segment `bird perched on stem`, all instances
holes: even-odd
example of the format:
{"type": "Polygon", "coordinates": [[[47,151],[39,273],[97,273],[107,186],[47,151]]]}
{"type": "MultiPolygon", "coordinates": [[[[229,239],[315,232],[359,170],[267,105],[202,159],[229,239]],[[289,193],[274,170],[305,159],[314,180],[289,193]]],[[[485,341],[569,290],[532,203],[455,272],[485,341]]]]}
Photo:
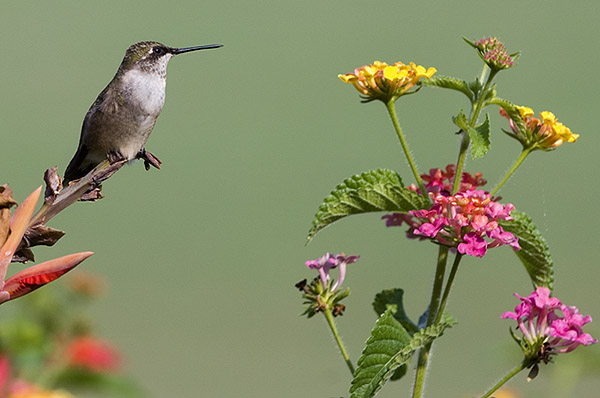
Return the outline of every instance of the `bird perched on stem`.
{"type": "Polygon", "coordinates": [[[174,55],[200,50],[223,47],[219,44],[180,48],[173,48],[154,41],[144,41],[132,45],[128,48],[115,76],[107,86],[99,95],[88,111],[84,119],[78,147],[64,174],[64,186],[70,181],[83,177],[102,161],[108,159],[111,163],[122,160],[143,159],[147,170],[152,166],[160,168],[161,161],[145,149],[145,144],[164,105],[167,64],[174,55]]]}

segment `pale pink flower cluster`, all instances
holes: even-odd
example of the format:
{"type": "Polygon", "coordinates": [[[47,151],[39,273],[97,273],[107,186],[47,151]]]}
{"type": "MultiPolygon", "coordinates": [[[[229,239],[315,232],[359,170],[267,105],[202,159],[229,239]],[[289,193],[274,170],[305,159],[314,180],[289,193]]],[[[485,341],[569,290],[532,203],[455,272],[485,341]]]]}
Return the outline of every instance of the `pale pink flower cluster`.
{"type": "Polygon", "coordinates": [[[582,327],[592,321],[591,317],[580,314],[577,307],[564,305],[558,298],[550,297],[550,290],[545,287],[538,287],[529,297],[522,297],[515,293],[521,303],[515,307],[515,312],[505,312],[500,318],[517,320],[518,327],[524,335],[521,343],[526,355],[531,358],[549,359],[549,355],[570,352],[580,345],[590,345],[598,342],[590,334],[584,333],[582,327]]]}
{"type": "Polygon", "coordinates": [[[347,264],[354,263],[358,260],[359,256],[353,255],[348,256],[343,253],[337,255],[333,255],[327,252],[325,255],[314,260],[305,261],[305,265],[310,269],[314,269],[318,270],[323,289],[327,289],[330,278],[330,270],[339,267],[339,272],[338,279],[331,288],[331,291],[335,291],[336,289],[340,288],[345,278],[347,266],[347,264]]]}

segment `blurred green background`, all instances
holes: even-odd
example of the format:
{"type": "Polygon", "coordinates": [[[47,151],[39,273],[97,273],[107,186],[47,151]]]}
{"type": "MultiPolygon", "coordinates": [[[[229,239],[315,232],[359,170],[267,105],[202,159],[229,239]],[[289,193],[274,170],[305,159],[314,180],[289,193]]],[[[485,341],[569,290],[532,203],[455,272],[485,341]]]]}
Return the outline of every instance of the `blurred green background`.
{"type": "MultiPolygon", "coordinates": [[[[44,169],[56,165],[61,173],[75,151],[84,114],[114,74],[128,45],[140,40],[156,40],[175,47],[219,43],[225,48],[177,57],[170,62],[166,105],[146,147],[164,162],[162,170],[145,172],[141,163],[123,169],[103,186],[106,198],[95,204],[77,203],[49,224],[69,232],[53,249],[37,248],[38,261],[90,249],[97,253],[80,267],[107,278],[111,292],[92,309],[102,334],[122,348],[130,372],[153,397],[346,397],[350,379],[322,318],[301,319],[300,295],[293,284],[312,275],[302,263],[327,251],[362,255],[359,263],[351,265],[346,284],[353,290],[338,326],[352,356],[356,361],[376,317],[370,303],[377,290],[404,287],[407,312],[417,318],[427,303],[436,251],[431,244],[404,240],[404,228],[386,229],[377,214],[346,219],[323,231],[306,247],[305,237],[317,207],[334,186],[350,175],[381,167],[395,168],[410,182],[410,174],[382,104],[359,104],[358,92],[335,77],[374,60],[412,62],[438,68],[438,74],[471,79],[480,73],[480,59],[461,39],[497,35],[511,52],[522,50],[519,66],[498,76],[498,95],[538,111],[549,110],[581,137],[577,144],[566,145],[551,153],[535,152],[501,192],[505,201],[528,213],[548,240],[556,265],[555,295],[598,320],[587,331],[600,336],[598,241],[597,222],[600,212],[593,202],[598,196],[598,75],[597,22],[600,6],[597,1],[485,1],[435,2],[379,1],[202,1],[3,2],[0,6],[0,114],[2,119],[0,181],[10,184],[19,201],[41,183],[44,169]]],[[[529,294],[530,280],[509,248],[491,250],[485,259],[465,258],[448,309],[460,322],[435,347],[426,393],[431,397],[468,397],[480,394],[517,363],[521,353],[508,334],[509,322],[498,317],[518,304],[512,293],[529,294]]],[[[431,88],[396,103],[400,119],[422,173],[455,161],[457,142],[450,116],[469,105],[458,94],[431,88]]],[[[526,385],[524,373],[510,383],[525,397],[594,397],[600,388],[600,344],[541,368],[539,379],[526,385]]],[[[481,171],[493,187],[517,156],[521,146],[499,132],[508,125],[490,108],[493,131],[491,152],[481,160],[468,162],[467,171],[481,171]]],[[[384,387],[380,397],[407,396],[412,377],[384,387]]]]}

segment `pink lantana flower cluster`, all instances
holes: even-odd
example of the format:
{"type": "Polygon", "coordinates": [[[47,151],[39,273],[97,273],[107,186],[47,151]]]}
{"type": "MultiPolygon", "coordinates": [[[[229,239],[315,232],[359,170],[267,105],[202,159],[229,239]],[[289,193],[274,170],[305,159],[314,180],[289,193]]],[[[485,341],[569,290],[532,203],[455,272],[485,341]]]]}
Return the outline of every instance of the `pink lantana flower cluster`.
{"type": "Polygon", "coordinates": [[[350,289],[341,290],[341,286],[345,278],[347,265],[358,261],[359,256],[355,255],[347,255],[343,253],[335,255],[327,253],[325,255],[313,260],[306,261],[305,264],[309,269],[318,271],[319,277],[313,279],[310,283],[305,279],[299,282],[295,285],[303,294],[304,302],[306,309],[303,315],[307,315],[309,318],[320,312],[330,310],[333,316],[341,316],[346,306],[340,302],[349,295],[350,289]],[[330,275],[330,271],[335,268],[339,269],[338,279],[334,280],[330,275]]]}
{"type": "Polygon", "coordinates": [[[386,226],[399,226],[405,223],[410,227],[407,233],[408,238],[429,239],[446,246],[457,249],[459,253],[479,257],[483,257],[489,249],[503,245],[509,245],[516,250],[520,250],[518,239],[511,233],[506,231],[498,224],[498,220],[512,220],[510,213],[515,207],[510,203],[503,205],[493,200],[489,193],[475,188],[486,183],[481,174],[477,173],[473,176],[468,173],[463,173],[459,192],[453,195],[450,194],[455,172],[454,165],[448,165],[445,171],[438,169],[431,169],[429,175],[422,175],[423,180],[427,183],[425,187],[434,204],[430,209],[409,211],[409,214],[394,213],[382,216],[386,221],[386,226]]]}
{"type": "Polygon", "coordinates": [[[354,255],[348,256],[343,253],[337,255],[333,255],[327,252],[325,255],[314,260],[309,260],[304,263],[310,269],[314,269],[318,270],[323,289],[330,287],[330,290],[334,291],[340,288],[345,278],[346,272],[347,264],[358,261],[358,256],[354,255]],[[327,286],[330,279],[330,270],[339,267],[339,275],[338,280],[334,282],[332,286],[327,286]]]}
{"type": "MultiPolygon", "coordinates": [[[[436,193],[436,194],[445,192],[450,195],[456,171],[456,165],[450,164],[446,166],[445,170],[438,168],[433,168],[429,170],[429,174],[422,174],[421,177],[425,184],[425,188],[428,193],[436,193]]],[[[473,175],[467,172],[463,172],[460,184],[459,192],[464,192],[468,190],[475,189],[479,186],[485,185],[488,182],[482,178],[482,174],[478,172],[473,175]]],[[[417,186],[412,184],[406,188],[420,192],[417,186]]]]}
{"type": "MultiPolygon", "coordinates": [[[[598,342],[590,334],[584,333],[582,327],[592,321],[591,317],[580,314],[577,307],[564,305],[558,298],[550,297],[550,290],[545,287],[538,287],[529,297],[522,297],[515,293],[515,295],[522,302],[515,307],[515,311],[502,314],[501,318],[517,320],[519,330],[523,333],[523,338],[514,337],[521,347],[527,359],[531,361],[531,366],[535,366],[540,362],[548,363],[553,355],[570,352],[581,345],[590,345],[598,342]]],[[[533,367],[536,373],[537,368],[533,367]]]]}

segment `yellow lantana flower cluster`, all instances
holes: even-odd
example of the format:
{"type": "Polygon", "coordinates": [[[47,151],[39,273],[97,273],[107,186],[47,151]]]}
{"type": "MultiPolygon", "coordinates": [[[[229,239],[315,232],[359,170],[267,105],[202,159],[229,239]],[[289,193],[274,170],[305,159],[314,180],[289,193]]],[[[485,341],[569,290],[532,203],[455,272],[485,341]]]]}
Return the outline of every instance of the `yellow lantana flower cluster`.
{"type": "Polygon", "coordinates": [[[525,126],[525,131],[523,135],[503,108],[500,111],[501,115],[509,119],[511,129],[514,134],[509,134],[522,143],[524,147],[534,149],[539,149],[547,151],[554,149],[566,142],[572,143],[577,141],[579,135],[572,133],[570,129],[559,122],[555,115],[551,112],[545,111],[540,112],[540,119],[533,117],[534,112],[531,108],[523,106],[516,106],[523,121],[525,126]]]}
{"type": "Polygon", "coordinates": [[[372,64],[363,66],[357,69],[351,74],[341,74],[337,76],[345,83],[351,83],[364,97],[365,102],[376,100],[380,100],[384,102],[393,101],[403,95],[413,93],[408,91],[415,86],[422,77],[430,78],[436,73],[436,69],[432,67],[427,69],[424,67],[411,62],[407,65],[401,62],[397,62],[393,65],[389,65],[384,62],[376,61],[372,64]]]}

